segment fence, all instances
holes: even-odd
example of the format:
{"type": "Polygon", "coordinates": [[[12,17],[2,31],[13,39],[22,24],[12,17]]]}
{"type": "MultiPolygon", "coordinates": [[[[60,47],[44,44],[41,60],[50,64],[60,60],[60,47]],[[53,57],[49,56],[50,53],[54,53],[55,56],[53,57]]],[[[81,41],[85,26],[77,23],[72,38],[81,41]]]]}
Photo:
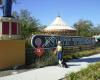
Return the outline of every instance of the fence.
{"type": "Polygon", "coordinates": [[[2,69],[15,66],[18,65],[24,65],[25,63],[25,41],[21,40],[0,40],[0,69],[2,69]]]}

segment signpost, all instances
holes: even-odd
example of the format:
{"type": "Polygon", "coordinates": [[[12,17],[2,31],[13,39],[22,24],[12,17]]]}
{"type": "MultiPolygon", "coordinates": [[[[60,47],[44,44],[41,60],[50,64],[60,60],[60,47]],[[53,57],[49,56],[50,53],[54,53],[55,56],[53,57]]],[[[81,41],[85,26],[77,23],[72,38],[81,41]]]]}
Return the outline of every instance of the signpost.
{"type": "Polygon", "coordinates": [[[95,39],[90,37],[81,37],[77,36],[79,37],[73,36],[74,37],[70,36],[71,37],[67,36],[55,36],[51,37],[53,36],[39,35],[33,35],[31,39],[31,44],[33,47],[34,48],[40,47],[47,48],[55,48],[57,46],[57,42],[60,41],[61,41],[63,46],[65,47],[72,46],[85,45],[91,45],[91,46],[95,44],[95,39]]]}
{"type": "Polygon", "coordinates": [[[44,54],[45,49],[51,49],[49,48],[54,49],[55,49],[57,45],[57,42],[60,41],[62,42],[63,47],[72,47],[85,46],[85,47],[88,46],[93,46],[95,43],[95,39],[90,37],[86,37],[74,36],[54,36],[40,35],[33,35],[31,39],[31,44],[34,50],[36,55],[40,57],[44,54]]]}

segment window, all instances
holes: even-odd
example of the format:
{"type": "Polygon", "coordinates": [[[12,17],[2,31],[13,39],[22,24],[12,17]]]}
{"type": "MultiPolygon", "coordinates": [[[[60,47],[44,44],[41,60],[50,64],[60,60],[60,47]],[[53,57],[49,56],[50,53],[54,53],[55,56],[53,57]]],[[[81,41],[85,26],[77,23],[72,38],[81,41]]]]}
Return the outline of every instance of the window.
{"type": "Polygon", "coordinates": [[[17,33],[17,23],[16,22],[12,22],[11,25],[11,34],[16,35],[17,33]]]}
{"type": "Polygon", "coordinates": [[[2,22],[2,34],[9,34],[9,22],[2,22]]]}

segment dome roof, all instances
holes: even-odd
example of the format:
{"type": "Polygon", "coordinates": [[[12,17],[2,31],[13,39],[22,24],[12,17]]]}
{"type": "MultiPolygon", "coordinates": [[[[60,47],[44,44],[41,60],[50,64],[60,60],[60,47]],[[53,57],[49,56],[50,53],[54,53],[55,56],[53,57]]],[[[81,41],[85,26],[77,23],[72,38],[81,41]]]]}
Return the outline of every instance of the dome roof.
{"type": "Polygon", "coordinates": [[[75,30],[75,29],[66,24],[61,18],[59,15],[57,18],[56,16],[56,18],[49,26],[44,29],[45,31],[48,30],[75,30]]]}

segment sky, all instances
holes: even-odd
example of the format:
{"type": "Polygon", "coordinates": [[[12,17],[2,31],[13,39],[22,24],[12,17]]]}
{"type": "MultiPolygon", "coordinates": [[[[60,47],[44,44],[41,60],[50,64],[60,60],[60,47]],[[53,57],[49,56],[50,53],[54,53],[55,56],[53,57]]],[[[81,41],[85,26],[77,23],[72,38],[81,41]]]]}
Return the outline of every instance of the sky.
{"type": "MultiPolygon", "coordinates": [[[[59,14],[61,17],[68,25],[73,26],[74,24],[75,23],[79,21],[80,19],[89,20],[95,25],[100,24],[100,0],[17,0],[17,4],[14,4],[13,7],[13,11],[18,11],[18,12],[22,9],[27,9],[31,14],[33,16],[38,19],[39,19],[40,23],[44,25],[48,25],[54,21],[54,20],[59,14]]],[[[2,14],[2,10],[0,10],[0,17],[2,14]]]]}

